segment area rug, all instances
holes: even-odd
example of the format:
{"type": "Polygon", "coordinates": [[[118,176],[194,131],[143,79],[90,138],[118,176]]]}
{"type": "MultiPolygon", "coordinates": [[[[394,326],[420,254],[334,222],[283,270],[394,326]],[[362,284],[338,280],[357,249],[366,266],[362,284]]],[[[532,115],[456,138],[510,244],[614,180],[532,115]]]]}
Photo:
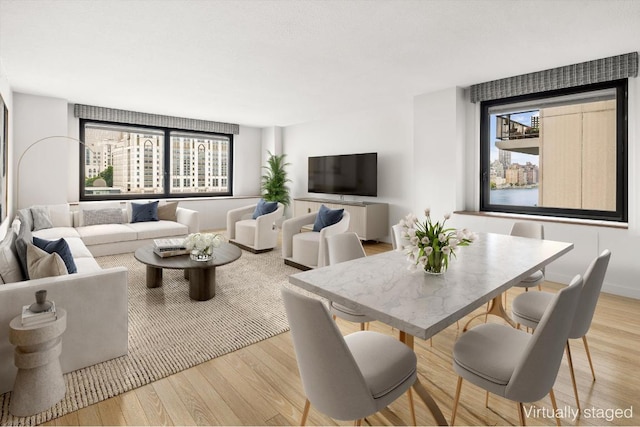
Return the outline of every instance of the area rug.
{"type": "Polygon", "coordinates": [[[14,417],[9,414],[10,392],[0,396],[0,425],[33,425],[42,423],[189,368],[209,360],[287,331],[288,325],[280,295],[280,287],[287,284],[289,275],[300,270],[284,265],[279,248],[271,252],[256,254],[243,251],[241,258],[234,262],[216,269],[217,294],[212,300],[201,302],[191,300],[188,295],[188,284],[181,270],[164,270],[162,288],[148,289],[145,284],[145,266],[136,261],[132,253],[95,258],[103,268],[124,266],[128,269],[129,325],[129,353],[125,356],[65,374],[67,393],[63,400],[48,410],[30,417],[14,417]]]}

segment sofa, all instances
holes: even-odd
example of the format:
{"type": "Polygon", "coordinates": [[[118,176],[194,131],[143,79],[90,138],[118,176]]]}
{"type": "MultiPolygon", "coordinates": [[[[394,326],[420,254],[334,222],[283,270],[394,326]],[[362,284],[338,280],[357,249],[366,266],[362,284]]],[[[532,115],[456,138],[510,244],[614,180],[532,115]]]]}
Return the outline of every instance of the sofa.
{"type": "Polygon", "coordinates": [[[21,210],[0,244],[0,394],[12,390],[17,370],[13,362],[14,347],[9,341],[9,324],[12,318],[20,314],[23,306],[35,302],[35,291],[43,289],[47,290],[47,299],[55,301],[57,307],[67,310],[67,328],[62,338],[61,369],[65,373],[128,354],[128,316],[127,269],[123,267],[102,269],[93,257],[98,256],[131,252],[157,238],[176,237],[198,231],[198,212],[175,206],[175,221],[167,220],[130,222],[132,211],[130,203],[95,203],[82,204],[72,211],[69,205],[55,205],[21,210]],[[32,210],[47,211],[52,226],[30,231],[32,236],[50,241],[62,238],[67,244],[77,269],[76,273],[25,280],[18,253],[18,237],[26,233],[33,225],[24,225],[20,218],[24,218],[32,210]],[[108,210],[113,216],[118,209],[123,220],[110,224],[91,224],[85,220],[108,210]],[[96,211],[85,215],[86,210],[96,211]]]}

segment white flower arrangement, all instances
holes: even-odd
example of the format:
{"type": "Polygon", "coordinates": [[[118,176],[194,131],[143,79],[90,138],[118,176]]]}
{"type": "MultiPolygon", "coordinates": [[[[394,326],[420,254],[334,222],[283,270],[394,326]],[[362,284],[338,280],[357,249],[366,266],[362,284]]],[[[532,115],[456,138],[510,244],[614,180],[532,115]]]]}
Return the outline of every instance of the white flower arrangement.
{"type": "Polygon", "coordinates": [[[219,247],[224,240],[223,236],[219,234],[209,233],[192,233],[185,238],[184,244],[187,250],[190,250],[193,255],[208,257],[212,256],[214,247],[219,247]]]}
{"type": "Polygon", "coordinates": [[[477,234],[466,229],[458,230],[454,228],[445,228],[445,224],[451,215],[446,213],[442,222],[432,222],[430,215],[430,209],[426,208],[425,212],[426,220],[421,223],[415,215],[410,213],[399,223],[403,229],[403,237],[411,243],[404,248],[410,263],[409,270],[416,270],[419,265],[427,272],[439,274],[444,272],[448,267],[450,257],[456,257],[455,252],[459,246],[467,246],[477,240],[477,234]]]}

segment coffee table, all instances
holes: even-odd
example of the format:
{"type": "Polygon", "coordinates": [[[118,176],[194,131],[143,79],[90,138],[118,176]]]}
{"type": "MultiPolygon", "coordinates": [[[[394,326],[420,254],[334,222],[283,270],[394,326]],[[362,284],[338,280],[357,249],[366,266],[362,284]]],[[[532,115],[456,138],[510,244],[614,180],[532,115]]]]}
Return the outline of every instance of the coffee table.
{"type": "Polygon", "coordinates": [[[152,243],[135,250],[134,256],[140,262],[146,265],[146,288],[156,288],[162,286],[162,269],[182,269],[189,281],[189,295],[191,299],[201,301],[209,300],[215,296],[215,271],[216,267],[228,264],[240,258],[242,251],[237,246],[224,242],[219,247],[214,249],[214,259],[204,262],[191,260],[190,255],[183,255],[163,258],[154,253],[152,243]]]}

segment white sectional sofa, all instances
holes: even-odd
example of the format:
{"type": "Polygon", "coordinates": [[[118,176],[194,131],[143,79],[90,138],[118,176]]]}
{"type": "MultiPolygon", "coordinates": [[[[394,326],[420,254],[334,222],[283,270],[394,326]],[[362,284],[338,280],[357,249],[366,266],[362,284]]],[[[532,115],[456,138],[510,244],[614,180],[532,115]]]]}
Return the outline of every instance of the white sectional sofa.
{"type": "Polygon", "coordinates": [[[176,221],[165,220],[133,223],[86,225],[80,225],[83,211],[90,209],[103,209],[108,206],[120,208],[124,219],[130,217],[130,206],[117,203],[87,203],[72,211],[68,205],[48,206],[53,227],[32,231],[32,235],[47,240],[66,239],[77,268],[77,273],[53,277],[15,281],[20,268],[15,266],[18,261],[15,249],[15,241],[19,232],[20,221],[16,220],[0,245],[0,308],[0,394],[12,390],[16,371],[13,361],[14,346],[9,342],[9,324],[12,318],[20,314],[22,306],[35,302],[35,291],[42,289],[48,290],[47,299],[55,301],[57,306],[67,310],[67,329],[63,336],[62,352],[60,359],[63,372],[69,372],[127,354],[128,348],[128,320],[127,269],[123,267],[102,269],[95,260],[94,256],[132,252],[137,248],[158,238],[183,236],[199,230],[198,212],[178,207],[176,211],[176,221]]]}

